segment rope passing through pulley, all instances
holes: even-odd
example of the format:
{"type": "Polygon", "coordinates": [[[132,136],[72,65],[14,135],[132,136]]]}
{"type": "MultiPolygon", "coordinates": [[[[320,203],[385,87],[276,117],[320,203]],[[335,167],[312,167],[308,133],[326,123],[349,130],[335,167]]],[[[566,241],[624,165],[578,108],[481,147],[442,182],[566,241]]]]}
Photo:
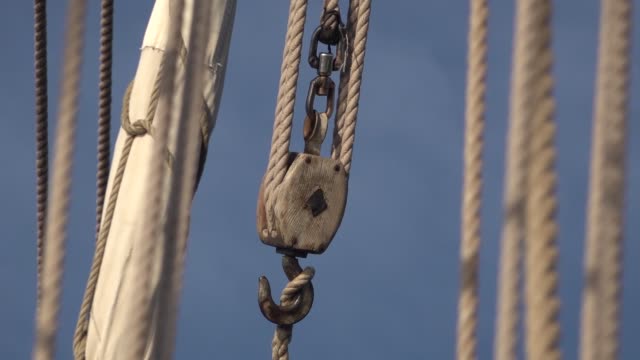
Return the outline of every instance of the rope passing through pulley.
{"type": "Polygon", "coordinates": [[[261,311],[268,320],[280,325],[291,325],[301,320],[309,312],[313,299],[313,289],[310,280],[313,275],[313,268],[301,269],[295,257],[305,257],[309,253],[320,254],[326,250],[334,236],[341,222],[346,202],[348,176],[340,161],[320,156],[321,148],[327,133],[329,119],[334,114],[335,94],[335,84],[331,77],[332,72],[340,69],[344,62],[345,52],[345,27],[337,10],[325,11],[323,18],[334,17],[337,25],[330,31],[321,25],[317,27],[311,38],[308,61],[310,66],[317,70],[317,76],[310,82],[305,105],[305,118],[303,127],[304,149],[302,153],[288,152],[284,178],[266,198],[265,183],[261,186],[258,202],[257,226],[259,236],[263,243],[275,247],[276,251],[283,254],[283,268],[289,280],[293,283],[300,274],[310,278],[306,283],[295,290],[299,294],[290,306],[276,305],[271,296],[270,286],[266,277],[261,277],[259,283],[259,300],[261,311]],[[326,104],[322,110],[316,110],[316,101],[317,97],[326,97],[326,104]],[[328,52],[318,52],[319,42],[329,46],[328,52]],[[336,46],[336,56],[331,52],[332,44],[336,46]]]}
{"type": "Polygon", "coordinates": [[[257,233],[264,244],[275,247],[277,252],[283,255],[283,268],[289,281],[280,298],[280,305],[273,300],[269,283],[266,277],[260,277],[258,298],[261,311],[266,318],[277,325],[272,345],[272,359],[288,360],[288,345],[291,339],[292,326],[303,319],[311,309],[314,294],[311,280],[316,272],[312,267],[300,268],[297,257],[305,258],[309,254],[321,254],[328,248],[342,221],[347,201],[348,181],[352,158],[371,4],[371,0],[350,0],[347,26],[342,21],[337,0],[325,0],[320,24],[312,34],[309,48],[308,63],[318,74],[310,83],[305,104],[305,115],[303,128],[304,148],[302,152],[290,152],[291,133],[307,6],[308,0],[290,0],[288,23],[268,166],[260,186],[257,204],[257,233]],[[321,156],[321,148],[327,134],[329,120],[335,114],[335,126],[330,156],[321,156]],[[331,76],[334,71],[339,71],[340,81],[337,87],[331,76]],[[321,108],[315,105],[319,97],[326,97],[326,104],[321,108]],[[320,44],[326,45],[327,51],[319,51],[320,44]]]}

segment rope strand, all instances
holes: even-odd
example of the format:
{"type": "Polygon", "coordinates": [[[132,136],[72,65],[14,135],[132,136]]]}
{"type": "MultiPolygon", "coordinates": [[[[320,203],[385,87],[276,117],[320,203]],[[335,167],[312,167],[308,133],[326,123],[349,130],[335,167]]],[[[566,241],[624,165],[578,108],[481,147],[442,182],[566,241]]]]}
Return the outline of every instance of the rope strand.
{"type": "Polygon", "coordinates": [[[536,360],[558,360],[562,357],[559,347],[560,331],[559,318],[559,300],[557,294],[557,247],[556,200],[555,145],[554,101],[553,94],[551,35],[551,1],[521,0],[518,4],[518,15],[519,29],[517,51],[526,65],[523,69],[523,93],[528,97],[516,109],[529,125],[529,158],[527,170],[527,194],[525,216],[525,246],[526,352],[529,359],[536,360]]]}
{"type": "MultiPolygon", "coordinates": [[[[337,109],[335,117],[335,123],[332,146],[332,159],[337,160],[340,158],[344,125],[345,115],[347,108],[349,85],[351,75],[351,71],[343,71],[340,75],[337,109]]],[[[358,10],[359,0],[351,0],[347,16],[348,18],[346,30],[346,36],[348,48],[346,49],[345,68],[350,70],[352,61],[353,46],[355,34],[355,30],[358,20],[358,10]]]]}
{"type": "Polygon", "coordinates": [[[265,175],[265,201],[269,227],[273,223],[271,211],[272,199],[271,195],[275,189],[282,181],[286,172],[292,126],[294,105],[296,96],[296,90],[300,64],[307,6],[307,0],[291,0],[283,58],[281,69],[281,75],[277,100],[272,142],[267,171],[265,175]]]}
{"type": "Polygon", "coordinates": [[[360,90],[364,65],[364,61],[371,8],[371,0],[352,0],[352,2],[358,1],[358,5],[352,4],[353,7],[357,6],[357,22],[355,26],[355,34],[353,42],[353,49],[349,71],[350,72],[346,107],[343,126],[340,133],[341,149],[340,159],[344,166],[346,173],[350,171],[355,135],[355,130],[359,105],[360,90]]]}
{"type": "Polygon", "coordinates": [[[111,103],[112,59],[113,17],[113,0],[101,0],[100,57],[99,94],[99,112],[98,131],[97,154],[96,195],[96,240],[99,234],[105,194],[109,176],[110,144],[111,103]]]}
{"type": "Polygon", "coordinates": [[[477,337],[478,285],[478,263],[480,243],[480,228],[481,220],[480,215],[482,191],[483,143],[484,130],[485,96],[486,90],[488,5],[486,0],[471,0],[470,23],[468,38],[468,58],[465,120],[466,124],[464,154],[465,162],[462,212],[461,267],[461,286],[458,303],[457,359],[462,360],[473,360],[477,358],[477,337]]]}
{"type": "Polygon", "coordinates": [[[631,34],[631,0],[602,0],[601,5],[597,83],[595,100],[591,166],[585,263],[586,283],[583,294],[581,340],[580,352],[582,360],[613,360],[618,358],[619,315],[620,311],[624,198],[625,192],[625,175],[627,118],[631,34]]]}
{"type": "Polygon", "coordinates": [[[34,0],[34,53],[35,87],[36,133],[36,167],[37,183],[36,188],[37,226],[37,304],[40,304],[41,294],[43,246],[45,226],[45,217],[48,193],[48,86],[47,63],[47,31],[46,0],[34,0]]]}

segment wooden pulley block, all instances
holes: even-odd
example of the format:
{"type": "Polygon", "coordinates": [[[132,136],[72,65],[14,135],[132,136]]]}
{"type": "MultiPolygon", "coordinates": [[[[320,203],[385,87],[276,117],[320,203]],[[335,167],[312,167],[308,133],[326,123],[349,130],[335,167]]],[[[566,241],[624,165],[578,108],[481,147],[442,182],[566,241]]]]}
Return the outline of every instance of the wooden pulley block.
{"type": "Polygon", "coordinates": [[[265,205],[262,200],[263,190],[261,186],[259,197],[257,222],[259,235],[262,242],[275,247],[279,250],[303,256],[307,253],[320,254],[324,252],[330,244],[341,223],[346,205],[348,186],[348,176],[340,161],[305,153],[290,153],[292,161],[286,173],[283,181],[277,188],[274,194],[273,209],[274,224],[272,231],[268,231],[265,205]]]}

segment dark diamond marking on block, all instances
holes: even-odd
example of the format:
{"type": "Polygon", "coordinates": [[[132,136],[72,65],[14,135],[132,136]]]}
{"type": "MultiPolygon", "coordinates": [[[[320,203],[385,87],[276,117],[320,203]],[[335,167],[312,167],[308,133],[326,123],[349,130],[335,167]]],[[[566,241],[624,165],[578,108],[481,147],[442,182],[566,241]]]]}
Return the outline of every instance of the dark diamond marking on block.
{"type": "Polygon", "coordinates": [[[317,216],[327,209],[327,204],[322,189],[317,189],[309,198],[306,203],[310,209],[313,217],[317,216]]]}

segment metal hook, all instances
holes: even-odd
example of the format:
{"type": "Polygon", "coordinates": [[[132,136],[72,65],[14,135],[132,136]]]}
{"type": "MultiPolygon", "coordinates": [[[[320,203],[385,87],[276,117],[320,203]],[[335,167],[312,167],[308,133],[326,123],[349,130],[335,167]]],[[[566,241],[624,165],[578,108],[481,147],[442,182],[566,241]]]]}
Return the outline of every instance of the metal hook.
{"type": "MultiPolygon", "coordinates": [[[[314,294],[312,283],[310,282],[302,288],[299,294],[291,305],[284,306],[276,304],[273,300],[269,282],[265,276],[260,276],[259,281],[258,301],[262,313],[266,319],[278,325],[292,325],[302,320],[309,312],[313,304],[314,294]]],[[[303,271],[299,264],[297,258],[289,255],[284,255],[282,261],[283,270],[290,282],[303,271]]],[[[313,268],[307,267],[304,272],[314,272],[313,268]]]]}

